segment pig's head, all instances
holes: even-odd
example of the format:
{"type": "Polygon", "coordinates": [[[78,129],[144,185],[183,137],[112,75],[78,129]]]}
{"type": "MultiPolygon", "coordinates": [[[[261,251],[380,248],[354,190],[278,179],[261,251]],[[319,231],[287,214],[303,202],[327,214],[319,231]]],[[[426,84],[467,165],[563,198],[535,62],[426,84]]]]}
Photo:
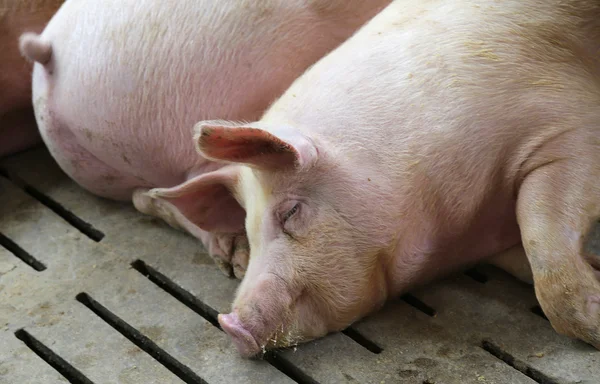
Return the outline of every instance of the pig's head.
{"type": "Polygon", "coordinates": [[[246,127],[222,122],[201,122],[196,127],[196,146],[204,157],[229,164],[204,179],[196,180],[184,191],[164,191],[161,196],[197,225],[208,230],[216,225],[240,226],[230,220],[244,220],[242,215],[228,215],[242,208],[246,211],[245,224],[251,251],[250,262],[245,276],[239,288],[230,314],[218,315],[221,326],[233,339],[241,354],[250,357],[270,348],[285,347],[322,336],[329,332],[343,329],[356,320],[379,307],[386,299],[388,292],[389,241],[375,207],[381,206],[373,201],[377,188],[368,185],[368,177],[355,168],[346,165],[345,159],[332,147],[315,137],[309,137],[292,128],[267,129],[259,122],[246,127]],[[213,205],[208,209],[199,209],[197,201],[203,201],[202,206],[213,205]]]}

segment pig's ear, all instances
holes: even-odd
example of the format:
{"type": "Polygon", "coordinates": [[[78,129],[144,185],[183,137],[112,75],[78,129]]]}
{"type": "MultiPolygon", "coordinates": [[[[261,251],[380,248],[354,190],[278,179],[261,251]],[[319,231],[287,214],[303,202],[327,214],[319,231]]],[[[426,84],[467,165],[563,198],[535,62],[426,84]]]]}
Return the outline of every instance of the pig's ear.
{"type": "Polygon", "coordinates": [[[196,124],[194,138],[199,152],[206,158],[221,162],[240,163],[256,168],[266,170],[277,170],[295,168],[304,168],[311,165],[316,161],[318,154],[317,148],[311,140],[300,132],[292,128],[287,127],[268,131],[263,129],[246,126],[235,126],[219,121],[204,121],[196,124]]]}
{"type": "Polygon", "coordinates": [[[239,167],[230,165],[212,172],[206,173],[193,178],[180,185],[170,188],[158,188],[147,191],[134,202],[139,210],[162,218],[172,225],[181,227],[195,235],[195,230],[192,226],[211,232],[235,233],[244,230],[245,211],[235,198],[236,189],[239,176],[239,167]]]}

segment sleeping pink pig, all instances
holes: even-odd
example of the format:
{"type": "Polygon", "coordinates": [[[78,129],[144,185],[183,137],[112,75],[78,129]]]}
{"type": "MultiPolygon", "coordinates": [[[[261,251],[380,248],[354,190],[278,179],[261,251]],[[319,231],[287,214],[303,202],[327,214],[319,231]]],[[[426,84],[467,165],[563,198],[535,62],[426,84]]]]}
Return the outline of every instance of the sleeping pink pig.
{"type": "Polygon", "coordinates": [[[251,121],[259,118],[266,108],[307,68],[346,39],[391,0],[218,0],[185,0],[169,1],[147,0],[70,0],[57,12],[41,35],[26,34],[21,37],[21,49],[25,56],[36,63],[33,76],[33,98],[37,120],[44,142],[63,170],[83,187],[98,195],[119,200],[131,200],[140,211],[159,217],[201,239],[224,272],[242,277],[249,253],[243,223],[245,212],[235,202],[225,188],[217,186],[213,192],[221,191],[221,205],[194,199],[197,212],[215,218],[199,229],[193,217],[183,217],[170,203],[154,198],[153,188],[196,189],[197,181],[219,176],[221,165],[197,156],[192,140],[194,123],[200,120],[219,118],[241,121],[251,121]]]}
{"type": "Polygon", "coordinates": [[[222,121],[204,121],[197,124],[195,142],[202,155],[227,166],[190,180],[184,187],[152,190],[150,196],[173,205],[197,227],[236,230],[245,223],[251,251],[250,263],[230,313],[219,315],[219,322],[244,356],[253,356],[265,348],[288,346],[342,329],[408,289],[522,244],[531,268],[536,294],[547,317],[558,332],[579,338],[600,349],[600,257],[584,252],[583,244],[600,211],[600,5],[597,0],[478,0],[442,0],[422,2],[396,0],[347,41],[302,75],[258,122],[244,124],[222,121]],[[247,215],[217,215],[213,212],[242,212],[247,215]]]}
{"type": "Polygon", "coordinates": [[[48,21],[63,2],[63,0],[2,0],[0,4],[0,144],[0,158],[29,147],[39,142],[40,138],[36,125],[32,107],[31,94],[31,75],[32,65],[23,58],[19,51],[19,36],[25,32],[41,32],[48,21]]]}

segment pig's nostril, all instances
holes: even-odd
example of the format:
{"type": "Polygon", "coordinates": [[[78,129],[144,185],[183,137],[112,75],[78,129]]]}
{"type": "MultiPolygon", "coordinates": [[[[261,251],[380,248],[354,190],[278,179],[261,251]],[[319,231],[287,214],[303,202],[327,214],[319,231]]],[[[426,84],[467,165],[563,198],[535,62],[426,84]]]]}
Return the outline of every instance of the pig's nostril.
{"type": "Polygon", "coordinates": [[[251,357],[257,354],[262,350],[252,335],[244,327],[239,319],[238,314],[234,312],[230,314],[218,314],[218,321],[224,331],[229,335],[230,335],[240,354],[245,357],[251,357]]]}

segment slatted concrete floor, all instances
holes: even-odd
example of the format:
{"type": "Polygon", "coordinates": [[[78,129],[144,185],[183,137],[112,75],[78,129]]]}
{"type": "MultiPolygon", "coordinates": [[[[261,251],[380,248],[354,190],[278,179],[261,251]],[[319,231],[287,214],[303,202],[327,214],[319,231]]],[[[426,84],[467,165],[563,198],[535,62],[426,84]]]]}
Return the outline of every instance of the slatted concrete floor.
{"type": "Polygon", "coordinates": [[[216,325],[216,314],[228,310],[238,282],[222,276],[196,240],[172,229],[157,220],[138,214],[131,206],[97,198],[80,189],[61,172],[43,148],[5,159],[0,166],[0,317],[0,383],[184,383],[423,383],[600,383],[600,353],[586,344],[557,335],[538,308],[532,288],[493,268],[481,266],[465,274],[452,277],[390,303],[386,308],[340,333],[254,361],[240,359],[224,333],[216,325]]]}

